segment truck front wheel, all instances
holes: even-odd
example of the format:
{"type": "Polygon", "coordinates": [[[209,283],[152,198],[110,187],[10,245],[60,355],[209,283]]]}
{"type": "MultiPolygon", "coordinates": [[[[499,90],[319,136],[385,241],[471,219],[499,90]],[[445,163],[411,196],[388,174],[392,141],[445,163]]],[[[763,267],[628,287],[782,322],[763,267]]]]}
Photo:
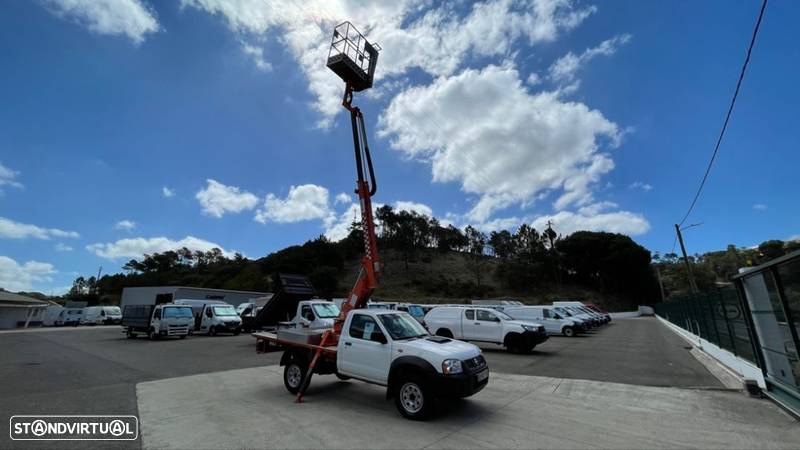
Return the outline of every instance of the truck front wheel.
{"type": "Polygon", "coordinates": [[[409,377],[400,380],[396,385],[398,390],[394,393],[395,404],[398,410],[404,417],[413,420],[426,420],[430,415],[434,406],[434,399],[431,392],[426,383],[417,377],[409,377]]]}
{"type": "Polygon", "coordinates": [[[575,330],[572,326],[568,326],[564,328],[563,331],[564,336],[568,337],[572,337],[575,336],[575,330]]]}
{"type": "Polygon", "coordinates": [[[296,395],[299,391],[307,372],[307,367],[301,362],[297,360],[293,360],[286,364],[284,371],[284,385],[291,394],[296,395]]]}

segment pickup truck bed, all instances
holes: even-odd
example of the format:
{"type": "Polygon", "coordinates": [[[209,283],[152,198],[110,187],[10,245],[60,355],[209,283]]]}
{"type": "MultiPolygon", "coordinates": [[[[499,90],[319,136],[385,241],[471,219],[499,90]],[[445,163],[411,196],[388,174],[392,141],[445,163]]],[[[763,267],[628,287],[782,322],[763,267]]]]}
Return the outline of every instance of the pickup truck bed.
{"type": "Polygon", "coordinates": [[[251,334],[256,340],[256,349],[257,353],[264,353],[282,350],[288,347],[304,348],[315,351],[322,348],[324,353],[329,356],[336,356],[337,349],[335,345],[327,346],[322,346],[315,344],[305,343],[299,342],[295,340],[279,339],[277,333],[273,332],[256,332],[251,334]]]}

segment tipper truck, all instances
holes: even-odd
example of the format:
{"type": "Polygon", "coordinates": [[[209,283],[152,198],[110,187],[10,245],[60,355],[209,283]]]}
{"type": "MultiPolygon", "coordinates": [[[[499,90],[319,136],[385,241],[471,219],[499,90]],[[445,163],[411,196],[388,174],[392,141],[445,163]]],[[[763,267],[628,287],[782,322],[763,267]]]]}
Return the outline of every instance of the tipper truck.
{"type": "MultiPolygon", "coordinates": [[[[387,387],[386,396],[394,399],[399,412],[407,418],[421,420],[427,418],[433,410],[435,396],[467,397],[477,392],[488,384],[489,370],[480,350],[474,345],[443,337],[430,336],[423,326],[407,313],[393,310],[366,309],[369,300],[379,281],[381,266],[378,252],[371,198],[378,191],[362,111],[352,104],[353,93],[372,87],[375,67],[380,47],[372,44],[347,21],[335,27],[327,65],[346,82],[342,104],[350,113],[357,173],[356,192],[359,198],[364,250],[359,275],[331,328],[320,330],[301,328],[278,329],[274,332],[258,332],[253,334],[257,341],[257,352],[277,347],[284,350],[280,363],[284,368],[284,383],[288,391],[296,396],[296,401],[301,402],[313,374],[335,374],[342,379],[350,377],[387,387]]],[[[267,305],[260,311],[259,316],[269,314],[267,305]]]]}

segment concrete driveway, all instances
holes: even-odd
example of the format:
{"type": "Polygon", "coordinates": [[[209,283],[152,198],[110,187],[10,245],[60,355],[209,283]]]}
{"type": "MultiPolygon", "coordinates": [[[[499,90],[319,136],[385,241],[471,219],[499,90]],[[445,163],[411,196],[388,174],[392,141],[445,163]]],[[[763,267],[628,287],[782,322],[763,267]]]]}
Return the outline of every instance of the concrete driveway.
{"type": "Polygon", "coordinates": [[[443,404],[439,415],[432,421],[422,423],[405,420],[396,412],[393,402],[385,401],[385,389],[355,381],[342,382],[331,376],[318,376],[313,379],[304,404],[295,404],[282,383],[282,367],[267,366],[140,383],[137,388],[143,448],[782,448],[800,448],[800,426],[769,401],[751,399],[738,392],[637,386],[613,383],[493,373],[489,385],[473,398],[443,404]]]}

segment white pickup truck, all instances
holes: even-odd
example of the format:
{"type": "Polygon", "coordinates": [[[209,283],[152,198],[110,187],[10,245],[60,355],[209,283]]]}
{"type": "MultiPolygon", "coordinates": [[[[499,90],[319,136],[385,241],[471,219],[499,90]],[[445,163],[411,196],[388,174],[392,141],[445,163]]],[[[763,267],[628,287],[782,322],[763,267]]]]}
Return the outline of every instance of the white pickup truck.
{"type": "Polygon", "coordinates": [[[424,323],[428,330],[436,335],[458,339],[471,341],[492,343],[505,346],[508,351],[515,353],[529,353],[535,346],[549,339],[543,325],[532,321],[516,320],[501,311],[489,307],[453,306],[443,306],[434,308],[425,316],[424,323]]]}
{"type": "MultiPolygon", "coordinates": [[[[428,418],[434,408],[434,400],[438,397],[468,397],[483,389],[488,382],[489,369],[480,349],[474,345],[447,338],[432,336],[411,316],[403,312],[375,309],[355,309],[346,317],[337,346],[322,347],[323,352],[314,369],[314,374],[334,374],[341,379],[353,378],[387,387],[387,399],[394,399],[398,411],[406,418],[420,420],[428,418]]],[[[259,341],[259,350],[274,343],[285,349],[280,362],[284,368],[284,385],[291,394],[298,394],[305,379],[311,360],[319,348],[322,330],[280,329],[275,334],[267,332],[253,333],[259,341]]]]}

